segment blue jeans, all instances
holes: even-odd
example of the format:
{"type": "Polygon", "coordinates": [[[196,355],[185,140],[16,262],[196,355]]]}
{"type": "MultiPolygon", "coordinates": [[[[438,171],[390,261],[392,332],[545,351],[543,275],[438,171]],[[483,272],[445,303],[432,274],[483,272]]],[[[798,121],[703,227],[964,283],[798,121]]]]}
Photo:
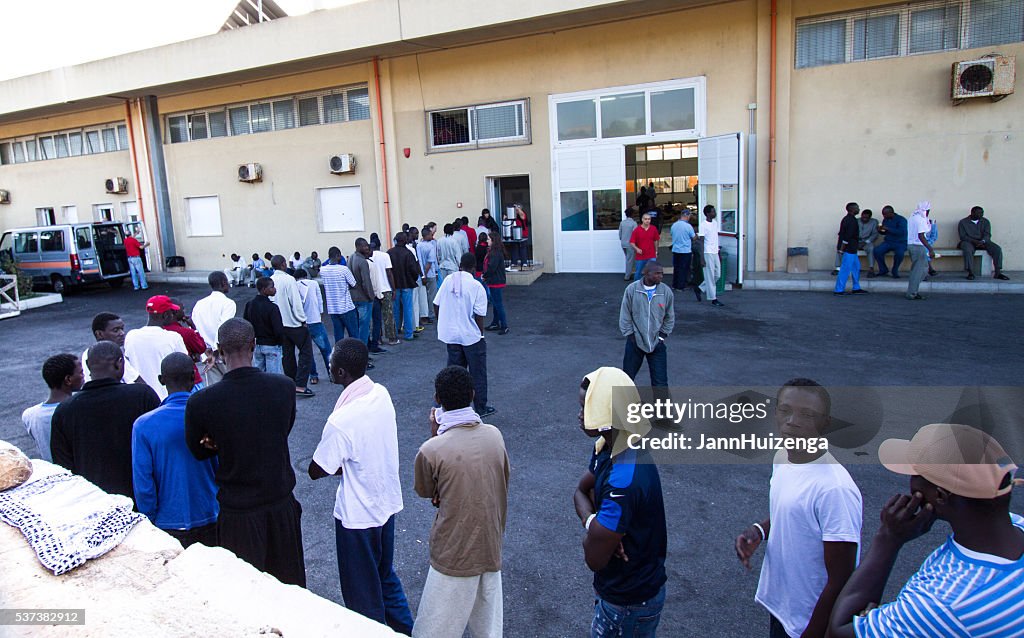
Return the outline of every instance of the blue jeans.
{"type": "Polygon", "coordinates": [[[446,344],[448,356],[447,365],[455,365],[467,368],[473,379],[475,393],[474,402],[474,408],[479,414],[487,405],[487,393],[486,340],[481,338],[478,342],[470,346],[464,346],[457,344],[446,344]]]}
{"type": "Polygon", "coordinates": [[[488,288],[491,294],[491,301],[493,305],[493,319],[490,325],[495,325],[501,328],[507,328],[508,324],[503,299],[503,294],[504,288],[488,288]]]}
{"type": "Polygon", "coordinates": [[[834,292],[839,293],[844,292],[847,279],[852,276],[853,282],[853,290],[860,290],[859,275],[860,271],[860,267],[858,255],[854,253],[843,252],[839,272],[836,279],[834,292]]]}
{"type": "Polygon", "coordinates": [[[655,259],[647,259],[645,260],[637,260],[634,275],[634,281],[642,279],[642,272],[645,265],[649,262],[655,259]]]}
{"type": "Polygon", "coordinates": [[[357,309],[354,309],[342,314],[330,314],[333,326],[334,336],[334,342],[336,343],[347,336],[353,338],[359,339],[359,318],[357,309]]]}
{"type": "Polygon", "coordinates": [[[664,342],[659,342],[652,353],[643,352],[636,344],[634,335],[628,335],[626,342],[622,369],[630,378],[635,379],[645,359],[648,363],[651,387],[668,387],[667,372],[667,349],[664,342]]]}
{"type": "Polygon", "coordinates": [[[253,356],[253,366],[265,372],[273,374],[283,374],[282,357],[282,346],[277,346],[261,345],[257,344],[253,356]]]}
{"type": "Polygon", "coordinates": [[[403,337],[407,340],[413,339],[414,328],[417,326],[417,320],[415,302],[415,288],[399,288],[394,291],[393,311],[396,323],[396,330],[398,334],[404,333],[403,337]]]}
{"type": "Polygon", "coordinates": [[[892,250],[894,254],[892,273],[897,275],[907,249],[907,244],[891,243],[887,241],[879,245],[874,251],[875,260],[878,266],[878,275],[885,275],[889,273],[885,260],[885,255],[892,250]]]}
{"type": "MultiPolygon", "coordinates": [[[[325,326],[321,323],[306,324],[307,325],[312,342],[320,351],[325,364],[325,368],[328,378],[330,374],[330,361],[332,346],[325,326]]],[[[311,363],[311,367],[310,378],[319,378],[314,354],[311,363]]]]}
{"type": "Polygon", "coordinates": [[[341,591],[347,608],[368,618],[387,625],[397,632],[407,635],[412,634],[413,620],[401,582],[393,568],[394,544],[394,515],[381,527],[362,529],[349,529],[344,527],[341,521],[335,518],[336,545],[341,591]]]}
{"type": "Polygon", "coordinates": [[[595,597],[594,615],[590,634],[592,638],[609,638],[613,636],[640,638],[655,637],[666,596],[665,588],[663,585],[659,592],[649,600],[637,604],[624,606],[615,605],[604,600],[599,597],[595,597]]]}
{"type": "Polygon", "coordinates": [[[133,286],[136,290],[149,288],[146,278],[143,263],[141,257],[128,257],[127,259],[133,286]]]}
{"type": "Polygon", "coordinates": [[[369,337],[369,347],[371,351],[380,347],[380,343],[383,331],[383,318],[382,313],[381,300],[375,299],[372,303],[372,322],[369,337]]]}
{"type": "Polygon", "coordinates": [[[672,252],[673,266],[673,279],[672,288],[678,290],[683,290],[687,285],[689,279],[690,267],[692,259],[692,253],[682,253],[672,252]]]}
{"type": "Polygon", "coordinates": [[[357,338],[364,343],[368,343],[370,334],[370,330],[372,311],[374,305],[372,301],[367,301],[363,302],[354,302],[356,306],[357,319],[358,323],[357,334],[357,338]]]}

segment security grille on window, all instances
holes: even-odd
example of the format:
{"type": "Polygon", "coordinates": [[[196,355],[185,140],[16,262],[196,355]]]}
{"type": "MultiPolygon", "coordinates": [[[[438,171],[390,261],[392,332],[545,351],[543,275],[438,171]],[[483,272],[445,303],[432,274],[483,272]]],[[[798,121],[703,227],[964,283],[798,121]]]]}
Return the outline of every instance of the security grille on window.
{"type": "Polygon", "coordinates": [[[433,111],[428,113],[428,145],[430,150],[460,150],[472,148],[525,144],[530,144],[529,123],[529,99],[519,101],[480,105],[433,111]]]}
{"type": "Polygon", "coordinates": [[[228,105],[187,114],[174,114],[167,116],[167,126],[168,138],[171,144],[219,137],[244,135],[283,130],[307,126],[370,119],[368,88],[364,85],[351,87],[333,89],[317,93],[282,97],[266,101],[228,105]]]}
{"type": "Polygon", "coordinates": [[[1024,41],[1024,0],[929,0],[885,7],[798,20],[796,27],[796,69],[890,57],[992,46],[1024,41]]]}

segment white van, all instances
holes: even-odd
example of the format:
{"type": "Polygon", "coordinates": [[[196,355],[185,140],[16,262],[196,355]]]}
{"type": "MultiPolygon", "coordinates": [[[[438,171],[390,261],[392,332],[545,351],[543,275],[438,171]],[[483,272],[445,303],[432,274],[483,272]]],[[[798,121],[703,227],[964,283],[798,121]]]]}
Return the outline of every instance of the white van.
{"type": "Polygon", "coordinates": [[[119,288],[130,275],[124,244],[126,230],[123,224],[110,222],[49,225],[12,229],[4,232],[0,240],[0,255],[8,255],[20,269],[31,276],[35,285],[50,285],[55,292],[63,293],[69,288],[89,283],[105,281],[115,288],[119,288]]]}

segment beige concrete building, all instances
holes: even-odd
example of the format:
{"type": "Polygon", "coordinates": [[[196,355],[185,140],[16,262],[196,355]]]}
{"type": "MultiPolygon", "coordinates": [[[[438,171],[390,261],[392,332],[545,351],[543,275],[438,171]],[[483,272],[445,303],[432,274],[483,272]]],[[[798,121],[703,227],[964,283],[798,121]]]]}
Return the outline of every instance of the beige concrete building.
{"type": "Polygon", "coordinates": [[[847,200],[879,212],[887,202],[908,216],[918,200],[931,200],[943,247],[955,247],[956,224],[975,203],[984,206],[1010,269],[1024,269],[1023,232],[1015,217],[1024,188],[1017,174],[1024,161],[1024,110],[1017,95],[995,95],[1021,86],[1002,78],[1024,50],[1024,0],[924,0],[894,4],[869,0],[557,0],[481,3],[464,0],[371,0],[0,83],[0,188],[10,192],[10,203],[0,206],[0,227],[11,228],[50,220],[119,218],[142,221],[153,244],[151,259],[157,267],[168,255],[182,255],[190,269],[223,268],[227,254],[321,252],[334,244],[351,253],[354,238],[466,215],[474,222],[484,206],[498,213],[517,202],[529,212],[532,256],[549,272],[616,272],[623,266],[616,229],[623,209],[634,202],[641,184],[655,183],[658,204],[699,207],[713,202],[722,214],[729,279],[740,283],[745,272],[785,269],[787,247],[809,246],[812,269],[831,269],[837,227],[847,200]],[[954,63],[977,61],[996,73],[990,83],[984,69],[970,71],[963,83],[980,96],[953,102],[954,63]],[[105,181],[119,176],[127,187],[108,194],[105,181]],[[239,170],[247,166],[259,178],[241,182],[239,170]]]}

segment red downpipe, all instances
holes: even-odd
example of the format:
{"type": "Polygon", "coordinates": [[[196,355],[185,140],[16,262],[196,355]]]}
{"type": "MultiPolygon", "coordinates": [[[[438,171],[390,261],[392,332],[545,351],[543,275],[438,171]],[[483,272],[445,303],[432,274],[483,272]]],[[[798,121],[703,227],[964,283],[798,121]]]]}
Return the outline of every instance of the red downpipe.
{"type": "Polygon", "coordinates": [[[383,190],[383,204],[385,231],[385,236],[381,242],[384,248],[390,245],[391,237],[389,194],[387,171],[386,147],[383,124],[383,117],[379,65],[379,57],[373,56],[373,67],[375,86],[377,97],[377,119],[380,142],[380,158],[382,170],[383,190]]]}
{"type": "Polygon", "coordinates": [[[771,0],[770,52],[769,141],[768,193],[767,250],[767,272],[774,272],[775,206],[776,168],[776,116],[777,50],[777,0],[771,0]]]}

